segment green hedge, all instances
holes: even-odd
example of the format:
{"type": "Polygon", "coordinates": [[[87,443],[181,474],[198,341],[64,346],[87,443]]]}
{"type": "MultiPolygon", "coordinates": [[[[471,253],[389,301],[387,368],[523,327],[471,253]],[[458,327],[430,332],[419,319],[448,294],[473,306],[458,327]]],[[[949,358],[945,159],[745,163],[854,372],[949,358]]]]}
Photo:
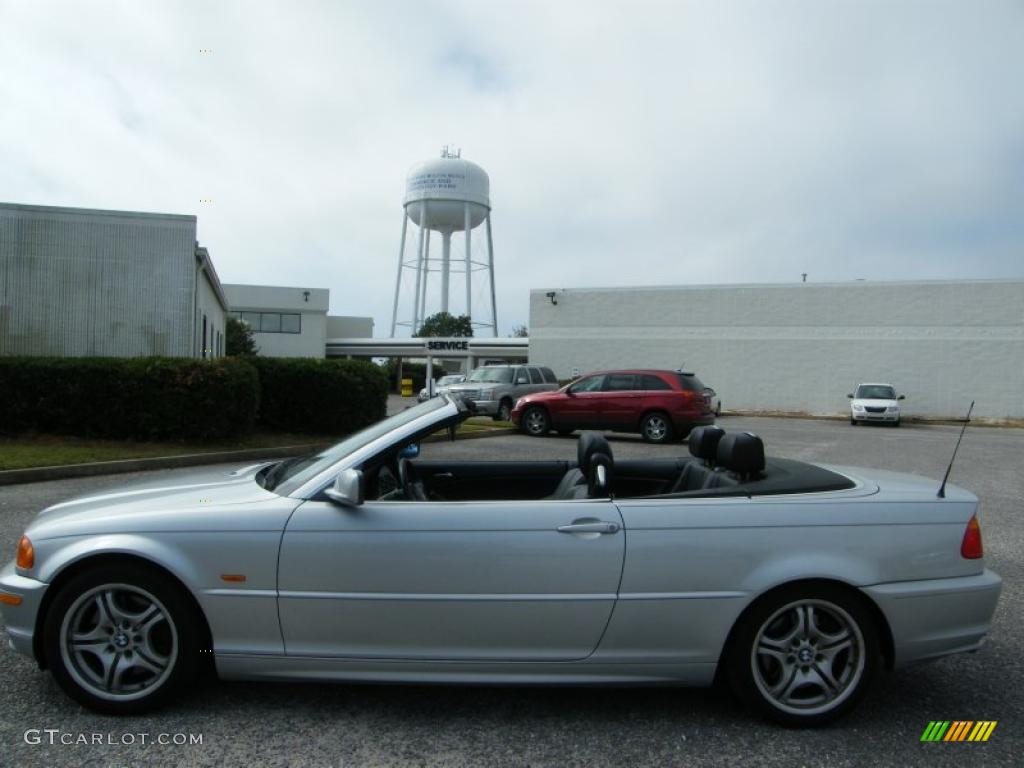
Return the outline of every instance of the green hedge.
{"type": "Polygon", "coordinates": [[[78,358],[0,357],[0,432],[10,434],[31,431],[89,437],[151,439],[218,439],[242,434],[252,428],[258,403],[259,383],[254,368],[238,358],[212,361],[169,358],[78,358]]]}
{"type": "Polygon", "coordinates": [[[388,383],[386,372],[373,363],[357,360],[255,357],[249,359],[259,372],[261,395],[258,423],[269,428],[339,436],[356,431],[383,418],[386,414],[388,383]]]}

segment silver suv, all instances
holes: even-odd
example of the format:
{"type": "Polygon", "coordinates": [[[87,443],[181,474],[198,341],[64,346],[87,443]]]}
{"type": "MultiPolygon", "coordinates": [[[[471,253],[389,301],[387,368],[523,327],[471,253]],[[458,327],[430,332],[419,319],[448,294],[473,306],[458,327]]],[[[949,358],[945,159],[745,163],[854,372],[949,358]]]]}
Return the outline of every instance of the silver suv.
{"type": "Polygon", "coordinates": [[[553,371],[549,367],[532,365],[494,365],[476,368],[464,382],[451,386],[448,391],[449,395],[473,402],[478,413],[493,416],[496,421],[510,421],[512,409],[517,399],[523,396],[537,392],[558,390],[558,381],[553,371]]]}

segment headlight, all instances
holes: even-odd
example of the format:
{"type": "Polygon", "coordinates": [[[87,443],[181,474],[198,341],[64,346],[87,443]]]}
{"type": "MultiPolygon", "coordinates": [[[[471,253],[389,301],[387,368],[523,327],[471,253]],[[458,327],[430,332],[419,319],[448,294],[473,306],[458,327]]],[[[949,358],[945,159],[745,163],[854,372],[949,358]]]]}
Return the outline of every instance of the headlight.
{"type": "Polygon", "coordinates": [[[855,404],[852,406],[854,411],[860,412],[864,410],[864,407],[861,405],[855,404]]]}
{"type": "Polygon", "coordinates": [[[899,406],[888,406],[887,410],[891,413],[894,413],[899,411],[899,406]]]}

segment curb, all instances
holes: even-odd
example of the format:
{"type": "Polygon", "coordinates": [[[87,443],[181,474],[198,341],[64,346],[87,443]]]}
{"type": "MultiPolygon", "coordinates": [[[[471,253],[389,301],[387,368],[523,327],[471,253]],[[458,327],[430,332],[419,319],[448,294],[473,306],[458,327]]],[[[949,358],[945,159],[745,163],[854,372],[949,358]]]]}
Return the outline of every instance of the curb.
{"type": "MultiPolygon", "coordinates": [[[[6,470],[0,470],[0,486],[63,479],[163,469],[180,468],[210,464],[227,463],[291,457],[329,447],[330,443],[316,443],[221,452],[203,453],[63,465],[6,470]]],[[[516,429],[494,429],[457,436],[458,441],[515,434],[516,429]]],[[[434,434],[421,442],[438,442],[447,441],[447,437],[434,434]]]]}
{"type": "Polygon", "coordinates": [[[60,479],[194,466],[241,461],[289,457],[325,447],[330,444],[317,443],[221,452],[176,455],[171,456],[121,460],[7,470],[0,471],[0,486],[60,479]]]}

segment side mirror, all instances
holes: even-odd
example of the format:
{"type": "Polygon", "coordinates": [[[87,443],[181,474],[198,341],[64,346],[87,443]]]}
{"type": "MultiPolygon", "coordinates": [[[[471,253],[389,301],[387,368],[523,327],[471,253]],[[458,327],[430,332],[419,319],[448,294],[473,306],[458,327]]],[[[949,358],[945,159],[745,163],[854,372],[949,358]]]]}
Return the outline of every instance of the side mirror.
{"type": "Polygon", "coordinates": [[[412,443],[406,446],[399,452],[399,459],[405,458],[410,459],[416,458],[420,453],[420,447],[419,443],[412,443]]]}
{"type": "Polygon", "coordinates": [[[900,400],[905,400],[907,396],[900,394],[897,399],[900,400]]]}
{"type": "Polygon", "coordinates": [[[364,494],[363,475],[362,471],[354,469],[346,469],[341,472],[335,480],[334,484],[325,491],[326,496],[333,502],[341,506],[350,507],[361,505],[364,501],[364,494]]]}
{"type": "Polygon", "coordinates": [[[851,393],[850,393],[846,396],[850,399],[853,399],[854,395],[851,393]]]}

